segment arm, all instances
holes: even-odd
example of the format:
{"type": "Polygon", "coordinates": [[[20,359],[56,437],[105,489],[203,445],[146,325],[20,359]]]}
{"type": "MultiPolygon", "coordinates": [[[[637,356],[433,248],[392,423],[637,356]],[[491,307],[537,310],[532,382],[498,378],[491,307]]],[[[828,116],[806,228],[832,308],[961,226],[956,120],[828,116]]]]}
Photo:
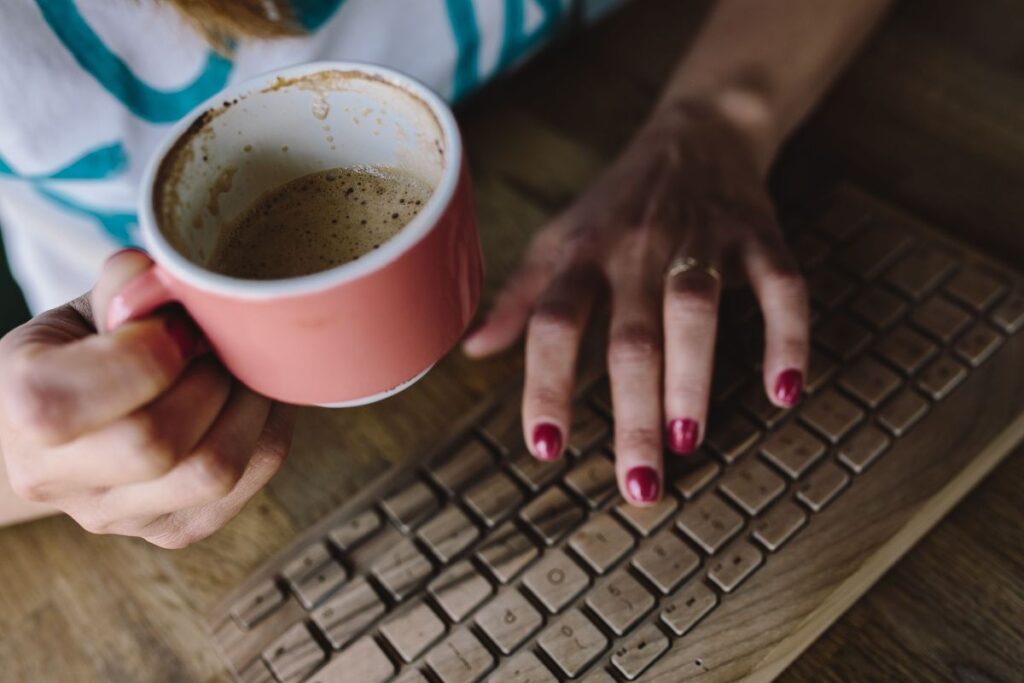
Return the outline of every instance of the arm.
{"type": "Polygon", "coordinates": [[[748,136],[761,169],[766,170],[783,142],[814,106],[840,71],[854,55],[893,0],[718,0],[704,27],[668,82],[656,111],[684,102],[701,102],[711,106],[748,136]]]}
{"type": "Polygon", "coordinates": [[[805,284],[783,238],[763,179],[780,146],[816,102],[888,6],[888,0],[718,0],[703,29],[669,81],[650,117],[599,180],[535,237],[518,272],[509,280],[483,324],[463,344],[469,355],[484,356],[508,347],[526,329],[526,372],[522,408],[524,436],[534,455],[547,461],[561,456],[569,426],[577,351],[603,279],[612,302],[607,360],[615,418],[616,473],[621,494],[636,505],[653,505],[663,490],[662,444],[681,456],[693,452],[704,438],[712,376],[722,271],[746,277],[764,313],[763,387],[768,399],[778,406],[794,406],[801,398],[809,351],[809,308],[805,284]]]}

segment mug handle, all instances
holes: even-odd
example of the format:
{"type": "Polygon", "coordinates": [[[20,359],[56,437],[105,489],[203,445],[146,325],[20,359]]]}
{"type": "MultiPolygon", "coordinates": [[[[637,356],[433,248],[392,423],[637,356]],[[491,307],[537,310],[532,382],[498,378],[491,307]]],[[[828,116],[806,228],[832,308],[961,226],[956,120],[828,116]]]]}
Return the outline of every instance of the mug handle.
{"type": "Polygon", "coordinates": [[[110,301],[106,316],[106,330],[111,331],[125,323],[145,316],[162,306],[176,300],[169,286],[170,277],[159,265],[153,264],[150,268],[134,278],[110,301]]]}

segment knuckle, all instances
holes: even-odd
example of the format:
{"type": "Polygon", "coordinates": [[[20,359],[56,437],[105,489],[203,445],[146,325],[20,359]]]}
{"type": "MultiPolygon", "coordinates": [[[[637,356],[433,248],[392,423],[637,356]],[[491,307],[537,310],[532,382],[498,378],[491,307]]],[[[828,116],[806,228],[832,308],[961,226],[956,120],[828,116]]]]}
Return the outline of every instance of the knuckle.
{"type": "Polygon", "coordinates": [[[48,384],[37,360],[20,355],[13,361],[4,382],[4,389],[7,412],[19,430],[32,440],[42,443],[50,443],[59,440],[63,434],[65,421],[62,416],[60,397],[48,384]]]}
{"type": "Polygon", "coordinates": [[[129,419],[130,442],[132,446],[132,465],[139,478],[152,479],[167,473],[175,464],[178,454],[175,441],[168,428],[151,412],[140,412],[129,419]]]}
{"type": "Polygon", "coordinates": [[[553,299],[548,299],[538,304],[531,319],[531,332],[546,337],[562,338],[576,336],[578,328],[578,316],[574,307],[566,301],[553,299]]]}
{"type": "Polygon", "coordinates": [[[195,485],[197,493],[203,498],[209,500],[217,500],[228,495],[241,477],[242,472],[222,448],[210,448],[198,454],[193,460],[195,485]]]}
{"type": "Polygon", "coordinates": [[[553,412],[557,408],[560,413],[568,403],[569,399],[568,392],[549,385],[536,385],[528,387],[525,393],[525,402],[531,404],[537,410],[547,413],[553,412]]]}
{"type": "Polygon", "coordinates": [[[799,270],[794,267],[787,266],[783,266],[773,271],[769,278],[772,287],[782,295],[789,299],[806,299],[808,295],[806,282],[799,270]]]}
{"type": "Polygon", "coordinates": [[[39,477],[22,466],[14,463],[8,463],[8,474],[9,484],[14,494],[24,500],[31,502],[44,502],[49,499],[44,484],[39,477]]]}
{"type": "Polygon", "coordinates": [[[613,332],[608,348],[608,361],[610,365],[650,362],[656,361],[661,354],[661,335],[649,326],[641,324],[633,324],[621,327],[613,332]]]}
{"type": "Polygon", "coordinates": [[[682,320],[689,320],[696,317],[705,318],[714,318],[717,313],[717,300],[713,292],[688,290],[683,291],[671,290],[666,293],[666,301],[665,310],[666,322],[682,320]]]}
{"type": "Polygon", "coordinates": [[[151,544],[166,550],[182,550],[210,536],[216,531],[217,527],[207,522],[197,521],[186,524],[177,524],[157,535],[145,537],[145,540],[151,544]]]}
{"type": "Polygon", "coordinates": [[[88,533],[98,535],[102,535],[110,533],[111,525],[111,521],[97,511],[90,512],[79,512],[72,516],[80,527],[88,533]]]}
{"type": "Polygon", "coordinates": [[[617,448],[618,452],[641,453],[659,453],[661,448],[661,432],[657,429],[645,427],[629,427],[616,434],[617,448]]]}

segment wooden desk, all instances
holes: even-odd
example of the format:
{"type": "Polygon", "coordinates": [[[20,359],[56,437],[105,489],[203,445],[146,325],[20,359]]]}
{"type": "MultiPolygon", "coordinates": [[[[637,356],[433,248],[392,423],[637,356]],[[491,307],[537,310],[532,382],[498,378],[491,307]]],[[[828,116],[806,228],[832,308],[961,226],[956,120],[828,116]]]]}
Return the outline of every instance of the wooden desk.
{"type": "MultiPolygon", "coordinates": [[[[0,532],[0,676],[4,681],[137,683],[228,680],[199,623],[203,611],[296,533],[360,489],[390,465],[420,450],[491,388],[521,371],[518,351],[478,365],[453,352],[420,384],[381,405],[346,411],[309,411],[304,415],[291,459],[275,480],[221,534],[182,552],[164,552],[132,539],[88,536],[67,519],[54,518],[0,532]]],[[[1010,0],[919,0],[906,2],[787,153],[775,182],[782,201],[799,197],[823,178],[841,174],[1017,261],[1024,261],[1024,201],[1024,70],[1018,26],[1024,25],[1024,8],[1010,0]]],[[[573,197],[615,152],[641,118],[703,9],[702,4],[675,0],[637,0],[632,8],[590,33],[576,38],[475,100],[462,112],[488,261],[488,297],[513,265],[529,233],[573,197]]],[[[1017,681],[1024,669],[1024,505],[1024,447],[1018,450],[782,676],[781,681],[1017,681]]]]}

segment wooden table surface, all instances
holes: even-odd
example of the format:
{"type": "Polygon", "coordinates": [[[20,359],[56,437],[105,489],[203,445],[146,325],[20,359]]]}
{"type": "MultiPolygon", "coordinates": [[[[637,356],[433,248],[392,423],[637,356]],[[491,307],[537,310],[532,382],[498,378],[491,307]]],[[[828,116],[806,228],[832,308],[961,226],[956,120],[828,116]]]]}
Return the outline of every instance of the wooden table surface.
{"type": "MultiPolygon", "coordinates": [[[[519,349],[493,360],[475,364],[452,352],[428,377],[403,394],[376,406],[342,411],[312,410],[304,413],[290,460],[271,484],[223,532],[187,550],[167,553],[130,538],[88,536],[66,518],[50,518],[0,532],[0,680],[39,683],[228,681],[203,629],[200,615],[223,594],[296,534],[395,463],[423,449],[486,393],[521,372],[519,349]]],[[[1015,0],[920,0],[904,2],[788,150],[773,181],[782,204],[800,199],[836,177],[846,177],[1020,264],[1024,259],[1024,69],[1024,6],[1015,0]]],[[[636,0],[632,6],[590,32],[574,37],[467,104],[460,113],[466,134],[488,269],[486,292],[488,299],[515,262],[530,232],[566,203],[610,160],[643,116],[707,5],[677,0],[636,0]]],[[[974,683],[1024,680],[1024,447],[1020,447],[787,671],[781,681],[958,681],[974,683]]]]}

